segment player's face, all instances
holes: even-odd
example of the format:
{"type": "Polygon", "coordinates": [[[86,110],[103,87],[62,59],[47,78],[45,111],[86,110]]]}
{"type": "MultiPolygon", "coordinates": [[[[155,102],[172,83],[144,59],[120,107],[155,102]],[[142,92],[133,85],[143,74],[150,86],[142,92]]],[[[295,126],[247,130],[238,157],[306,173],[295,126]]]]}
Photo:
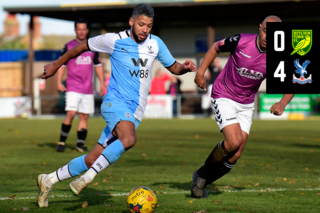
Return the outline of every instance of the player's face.
{"type": "Polygon", "coordinates": [[[81,41],[85,40],[88,33],[87,24],[85,23],[77,23],[75,31],[77,39],[81,41]]]}
{"type": "Polygon", "coordinates": [[[143,15],[141,15],[135,18],[135,19],[131,17],[129,21],[130,27],[131,25],[131,30],[134,40],[138,43],[142,42],[146,39],[152,28],[153,24],[153,19],[143,15]]]}
{"type": "Polygon", "coordinates": [[[260,32],[259,37],[259,43],[260,47],[262,50],[266,50],[266,44],[267,40],[266,35],[266,22],[265,22],[261,25],[260,23],[260,29],[259,27],[260,32]]]}

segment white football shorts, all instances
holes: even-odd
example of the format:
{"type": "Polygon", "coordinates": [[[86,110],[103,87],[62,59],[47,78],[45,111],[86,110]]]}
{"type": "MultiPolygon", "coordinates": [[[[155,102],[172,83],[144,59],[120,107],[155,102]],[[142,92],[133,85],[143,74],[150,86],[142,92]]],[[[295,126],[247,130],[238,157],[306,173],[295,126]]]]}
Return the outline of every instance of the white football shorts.
{"type": "Polygon", "coordinates": [[[221,132],[224,127],[235,123],[239,123],[242,130],[249,134],[252,123],[252,119],[254,108],[254,103],[248,104],[241,104],[229,99],[225,98],[221,98],[215,99],[211,98],[211,107],[213,111],[216,120],[221,132]]]}
{"type": "Polygon", "coordinates": [[[66,101],[65,111],[74,111],[85,114],[90,114],[94,113],[94,95],[92,94],[85,94],[69,91],[71,92],[66,92],[66,97],[65,95],[66,101]]]}

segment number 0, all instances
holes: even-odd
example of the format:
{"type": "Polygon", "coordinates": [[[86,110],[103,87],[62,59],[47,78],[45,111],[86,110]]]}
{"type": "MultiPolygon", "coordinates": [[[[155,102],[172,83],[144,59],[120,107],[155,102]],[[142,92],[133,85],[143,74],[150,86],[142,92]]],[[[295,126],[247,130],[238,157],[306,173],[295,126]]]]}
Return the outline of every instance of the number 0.
{"type": "Polygon", "coordinates": [[[280,78],[280,81],[283,82],[284,82],[286,75],[284,72],[284,61],[280,61],[280,62],[275,72],[274,73],[274,77],[276,78],[280,78]]]}
{"type": "Polygon", "coordinates": [[[279,52],[280,51],[284,51],[284,32],[282,31],[275,31],[274,36],[274,47],[275,51],[279,52]],[[278,37],[280,34],[280,44],[279,46],[278,37]]]}

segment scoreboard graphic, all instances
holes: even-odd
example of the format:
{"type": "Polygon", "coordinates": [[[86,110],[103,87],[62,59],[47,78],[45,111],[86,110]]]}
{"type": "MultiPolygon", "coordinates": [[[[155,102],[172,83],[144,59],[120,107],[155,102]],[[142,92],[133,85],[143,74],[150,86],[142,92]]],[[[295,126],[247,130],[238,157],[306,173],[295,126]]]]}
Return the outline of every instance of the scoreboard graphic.
{"type": "Polygon", "coordinates": [[[320,26],[316,23],[303,23],[267,22],[267,69],[266,90],[267,94],[320,94],[320,44],[320,26]]]}

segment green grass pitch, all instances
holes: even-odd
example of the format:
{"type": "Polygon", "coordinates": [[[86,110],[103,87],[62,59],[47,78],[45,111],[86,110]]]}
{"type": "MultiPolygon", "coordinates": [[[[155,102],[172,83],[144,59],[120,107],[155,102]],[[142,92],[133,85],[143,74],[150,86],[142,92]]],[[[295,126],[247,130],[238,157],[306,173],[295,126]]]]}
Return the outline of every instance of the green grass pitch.
{"type": "MultiPolygon", "coordinates": [[[[50,120],[36,120],[10,119],[0,121],[0,212],[21,212],[23,207],[27,207],[29,212],[128,212],[126,205],[126,194],[133,188],[140,185],[148,187],[157,192],[158,206],[155,212],[184,212],[189,213],[204,210],[208,212],[285,212],[289,213],[300,212],[320,212],[320,121],[313,120],[299,121],[264,121],[254,120],[248,142],[242,156],[230,173],[213,184],[207,187],[209,191],[209,199],[193,199],[190,195],[190,185],[192,174],[204,161],[213,148],[223,137],[214,120],[208,119],[186,120],[144,120],[137,131],[138,141],[136,146],[123,155],[117,162],[98,175],[89,187],[78,197],[72,195],[68,188],[71,179],[56,184],[49,200],[49,207],[41,210],[36,203],[38,191],[35,180],[38,174],[52,172],[64,165],[74,158],[82,154],[74,150],[76,139],[76,126],[79,120],[75,120],[67,141],[66,153],[56,153],[55,149],[59,136],[62,119],[50,120]],[[85,209],[81,206],[84,202],[88,203],[85,209]]],[[[88,148],[92,149],[106,124],[102,118],[90,118],[87,141],[88,148]]]]}

